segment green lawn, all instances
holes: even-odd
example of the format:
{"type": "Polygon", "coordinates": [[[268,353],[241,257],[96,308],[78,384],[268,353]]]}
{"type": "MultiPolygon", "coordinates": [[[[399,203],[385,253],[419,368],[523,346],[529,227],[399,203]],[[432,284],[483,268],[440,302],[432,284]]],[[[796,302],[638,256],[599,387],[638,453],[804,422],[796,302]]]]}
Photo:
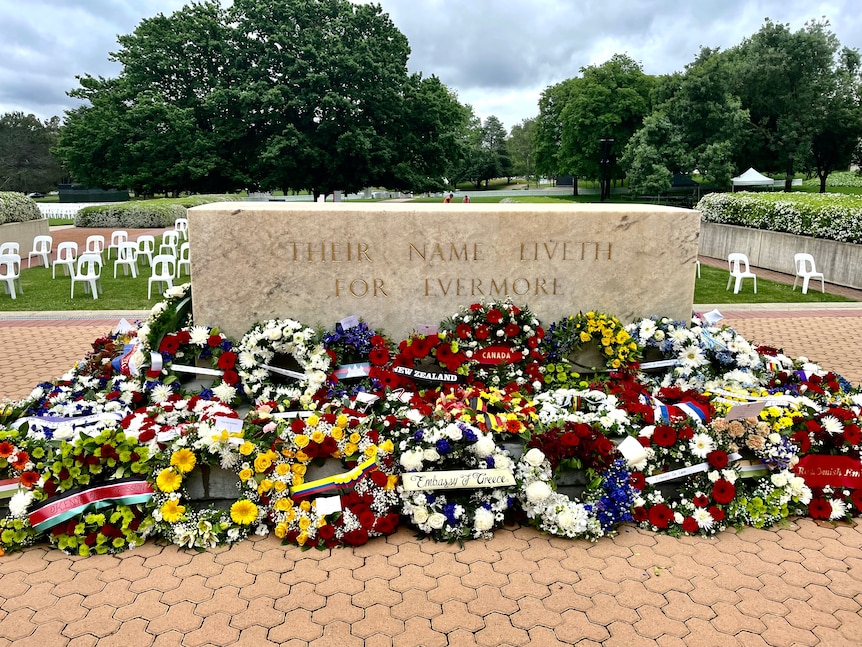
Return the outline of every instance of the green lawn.
{"type": "Polygon", "coordinates": [[[738,294],[733,294],[733,284],[727,290],[728,271],[701,264],[701,278],[696,280],[694,302],[701,304],[779,303],[847,302],[853,300],[842,296],[820,292],[820,284],[813,281],[809,284],[809,289],[806,295],[802,295],[800,284],[794,292],[791,285],[771,281],[758,277],[757,282],[757,295],[753,291],[753,280],[745,279],[738,294]]]}

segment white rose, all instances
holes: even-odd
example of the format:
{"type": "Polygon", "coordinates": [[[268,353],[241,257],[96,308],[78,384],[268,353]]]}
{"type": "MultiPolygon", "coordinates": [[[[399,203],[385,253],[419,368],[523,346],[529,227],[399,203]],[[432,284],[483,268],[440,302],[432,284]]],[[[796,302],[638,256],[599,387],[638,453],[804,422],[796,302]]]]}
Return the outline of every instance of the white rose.
{"type": "Polygon", "coordinates": [[[424,459],[431,462],[435,462],[439,460],[440,456],[436,449],[432,448],[428,448],[423,451],[422,455],[424,459]]]}
{"type": "Polygon", "coordinates": [[[427,508],[423,507],[417,507],[412,512],[412,520],[414,524],[419,525],[423,524],[428,520],[429,516],[427,508]]]}
{"type": "Polygon", "coordinates": [[[68,440],[74,437],[75,434],[73,425],[66,423],[62,423],[56,428],[53,433],[53,439],[58,440],[68,440]]]}
{"type": "Polygon", "coordinates": [[[485,508],[478,508],[475,514],[474,523],[475,529],[479,531],[484,532],[492,529],[494,525],[495,519],[493,512],[485,508]]]}
{"type": "Polygon", "coordinates": [[[684,520],[684,516],[680,513],[675,511],[674,516],[674,522],[677,524],[682,524],[684,520]]]}
{"type": "Polygon", "coordinates": [[[537,467],[541,465],[545,459],[545,455],[540,449],[536,448],[532,448],[525,453],[523,457],[526,462],[533,467],[537,467]]]}
{"type": "Polygon", "coordinates": [[[787,474],[783,472],[771,474],[771,482],[777,487],[783,487],[788,484],[787,474]]]}
{"type": "Polygon", "coordinates": [[[527,486],[525,490],[526,497],[531,504],[538,504],[543,502],[551,495],[552,491],[548,484],[543,481],[534,481],[527,486]]]}
{"type": "Polygon", "coordinates": [[[449,424],[445,429],[445,433],[449,439],[457,441],[462,439],[463,435],[461,428],[456,424],[449,424]]]}
{"type": "Polygon", "coordinates": [[[446,518],[444,514],[437,512],[435,512],[428,517],[427,522],[430,527],[437,530],[442,529],[446,522],[446,518]]]}
{"type": "Polygon", "coordinates": [[[273,328],[267,331],[267,337],[270,341],[274,341],[278,340],[282,338],[282,333],[281,329],[277,328],[273,328]]]}

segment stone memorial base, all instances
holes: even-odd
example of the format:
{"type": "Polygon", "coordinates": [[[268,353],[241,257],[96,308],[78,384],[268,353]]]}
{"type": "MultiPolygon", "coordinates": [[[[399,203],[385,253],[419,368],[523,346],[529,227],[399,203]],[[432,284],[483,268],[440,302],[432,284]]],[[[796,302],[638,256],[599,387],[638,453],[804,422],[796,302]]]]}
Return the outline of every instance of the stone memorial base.
{"type": "Polygon", "coordinates": [[[192,208],[188,211],[194,321],[219,327],[228,336],[241,337],[254,323],[274,318],[293,318],[307,325],[328,328],[343,318],[355,314],[397,340],[425,325],[435,326],[460,308],[475,302],[511,299],[517,306],[527,305],[546,325],[580,311],[597,310],[627,321],[659,315],[688,320],[691,316],[700,225],[700,212],[656,205],[440,204],[402,203],[216,203],[192,208]]]}

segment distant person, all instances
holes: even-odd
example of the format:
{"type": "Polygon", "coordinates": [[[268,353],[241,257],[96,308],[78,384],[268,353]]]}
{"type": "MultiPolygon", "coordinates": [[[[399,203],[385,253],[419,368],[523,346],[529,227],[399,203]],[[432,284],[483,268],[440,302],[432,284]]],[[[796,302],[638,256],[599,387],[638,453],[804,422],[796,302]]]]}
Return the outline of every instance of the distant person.
{"type": "Polygon", "coordinates": [[[451,203],[452,201],[453,195],[451,192],[444,197],[444,203],[451,203]]]}
{"type": "Polygon", "coordinates": [[[462,201],[464,203],[470,203],[471,201],[470,197],[469,195],[465,195],[462,201]]]}

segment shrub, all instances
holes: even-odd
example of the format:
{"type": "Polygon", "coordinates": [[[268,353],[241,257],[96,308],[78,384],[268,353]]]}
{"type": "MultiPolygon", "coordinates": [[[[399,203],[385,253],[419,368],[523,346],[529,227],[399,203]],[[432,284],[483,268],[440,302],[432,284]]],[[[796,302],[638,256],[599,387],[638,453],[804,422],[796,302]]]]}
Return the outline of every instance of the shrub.
{"type": "Polygon", "coordinates": [[[161,228],[172,227],[177,218],[185,217],[187,208],[209,203],[223,201],[234,201],[241,198],[234,195],[198,195],[175,199],[158,199],[117,203],[81,208],[75,219],[75,226],[85,228],[113,228],[118,229],[161,228]]]}
{"type": "Polygon", "coordinates": [[[853,195],[833,194],[778,193],[774,194],[740,192],[736,193],[711,193],[702,198],[696,208],[701,211],[704,221],[743,226],[852,243],[862,243],[862,197],[853,195]]]}
{"type": "Polygon", "coordinates": [[[0,224],[18,222],[23,222],[40,219],[43,217],[35,201],[27,197],[23,193],[13,192],[0,192],[0,224]]]}

